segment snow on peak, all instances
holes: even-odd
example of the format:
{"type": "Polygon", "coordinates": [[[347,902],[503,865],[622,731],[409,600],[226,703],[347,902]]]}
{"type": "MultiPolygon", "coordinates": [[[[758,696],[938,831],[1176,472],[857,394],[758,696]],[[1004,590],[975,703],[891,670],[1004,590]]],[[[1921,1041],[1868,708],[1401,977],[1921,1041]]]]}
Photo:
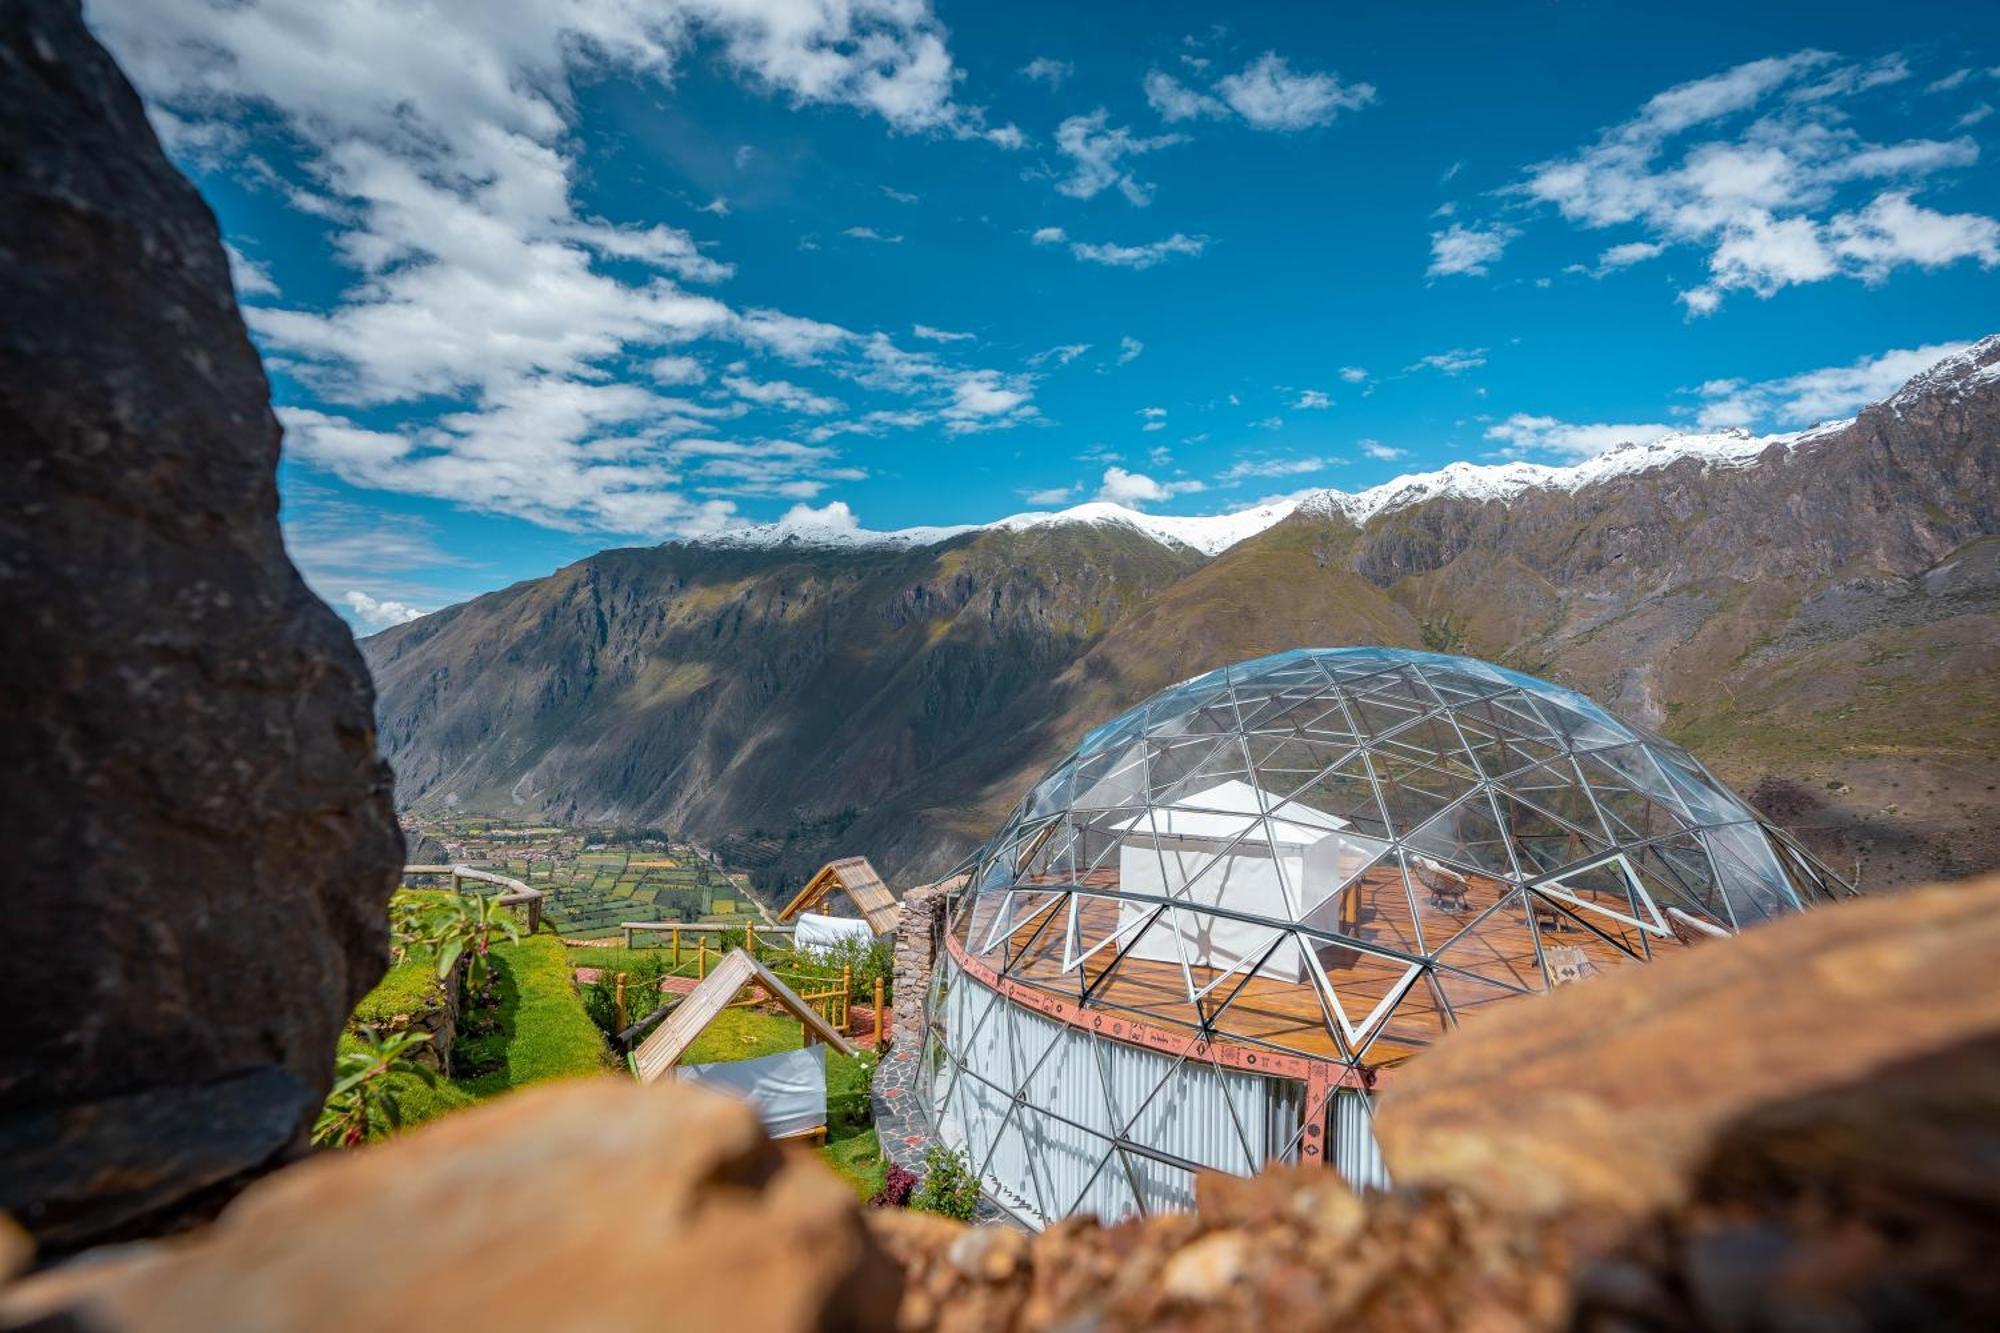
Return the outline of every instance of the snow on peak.
{"type": "Polygon", "coordinates": [[[1292,511],[1296,502],[1287,499],[1240,511],[1208,516],[1174,516],[1150,514],[1110,502],[1089,502],[1058,511],[1025,512],[980,525],[924,526],[888,531],[863,529],[846,503],[836,501],[818,510],[799,504],[776,522],[735,529],[700,539],[704,546],[767,548],[916,547],[936,544],[975,530],[1019,531],[1069,525],[1123,526],[1168,546],[1184,546],[1211,556],[1274,524],[1292,511]]]}
{"type": "Polygon", "coordinates": [[[1935,395],[1958,396],[1971,386],[2000,378],[2000,334],[1989,335],[1946,356],[1910,378],[1885,404],[1888,409],[1898,413],[1918,399],[1935,395]]]}

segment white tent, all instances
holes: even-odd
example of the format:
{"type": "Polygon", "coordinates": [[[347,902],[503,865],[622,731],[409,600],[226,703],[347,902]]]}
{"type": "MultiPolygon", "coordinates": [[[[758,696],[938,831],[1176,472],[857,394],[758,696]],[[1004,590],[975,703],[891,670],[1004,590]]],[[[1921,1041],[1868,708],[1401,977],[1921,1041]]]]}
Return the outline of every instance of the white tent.
{"type": "Polygon", "coordinates": [[[824,1045],[816,1044],[803,1048],[745,1060],[675,1066],[676,1079],[708,1087],[749,1102],[758,1113],[768,1134],[774,1138],[807,1133],[827,1125],[827,1089],[824,1045]]]}
{"type": "Polygon", "coordinates": [[[876,937],[874,931],[868,922],[861,919],[841,918],[805,912],[797,917],[793,948],[801,952],[819,952],[838,947],[849,941],[854,941],[865,947],[873,942],[876,937]]]}
{"type": "MultiPolygon", "coordinates": [[[[1379,841],[1342,832],[1348,821],[1231,778],[1120,822],[1119,893],[1170,898],[1279,922],[1331,928],[1338,889],[1379,855],[1379,841]]],[[[1274,927],[1203,913],[1173,913],[1147,930],[1127,952],[1130,957],[1223,970],[1260,957],[1279,935],[1274,927]]],[[[1307,970],[1300,950],[1287,942],[1260,968],[1260,976],[1305,980],[1307,970]]],[[[1122,934],[1152,912],[1155,905],[1121,896],[1119,930],[1122,934]]]]}

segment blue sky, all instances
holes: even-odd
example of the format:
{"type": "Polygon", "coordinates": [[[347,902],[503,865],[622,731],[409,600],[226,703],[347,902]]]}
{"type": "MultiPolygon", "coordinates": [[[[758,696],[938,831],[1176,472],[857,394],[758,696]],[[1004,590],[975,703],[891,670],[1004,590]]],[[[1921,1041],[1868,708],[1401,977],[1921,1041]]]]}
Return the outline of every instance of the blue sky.
{"type": "Polygon", "coordinates": [[[969,5],[940,0],[581,0],[420,6],[364,0],[89,0],[86,13],[142,89],[169,149],[218,211],[288,433],[282,474],[288,542],[316,589],[364,631],[601,550],[806,512],[871,528],[979,521],[1102,497],[1169,513],[1215,513],[1310,487],[1360,488],[1459,459],[1563,461],[1677,428],[1789,429],[1852,411],[1951,346],[2000,329],[2000,185],[1988,159],[2000,120],[2000,7],[1976,5],[969,5]]]}

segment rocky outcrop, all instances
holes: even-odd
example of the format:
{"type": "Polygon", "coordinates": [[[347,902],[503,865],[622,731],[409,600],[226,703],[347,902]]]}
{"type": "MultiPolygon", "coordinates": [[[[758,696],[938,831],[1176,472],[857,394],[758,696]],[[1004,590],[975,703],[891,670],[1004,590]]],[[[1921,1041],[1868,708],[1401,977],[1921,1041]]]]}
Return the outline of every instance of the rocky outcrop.
{"type": "MultiPolygon", "coordinates": [[[[1703,1162],[1717,1155],[1726,1134],[1747,1134],[1769,1143],[1784,1116],[1798,1117],[1801,1095],[1821,1119],[1870,1086],[1879,1120],[1860,1139],[1901,1153],[1910,1139],[1895,1126],[1895,1090],[1934,1057],[1950,1063],[2000,1032],[2000,989],[1991,984],[1993,962],[2000,957],[2000,877],[1819,910],[1622,973],[1613,981],[1565,988],[1544,999],[1494,1008],[1465,1025],[1465,1031],[1397,1071],[1381,1102],[1377,1131],[1392,1175],[1403,1186],[1450,1186],[1513,1209],[1547,1212],[1597,1205],[1631,1213],[1686,1205],[1703,1162]],[[1752,1115],[1764,1116],[1762,1130],[1743,1128],[1752,1115]]],[[[2000,1102],[1983,1136],[1931,1145],[1935,1162],[1958,1160],[2000,1147],[2000,1102]]],[[[1801,1136],[1797,1148],[1850,1150],[1845,1131],[1835,1145],[1801,1136]]]]}
{"type": "Polygon", "coordinates": [[[0,492],[0,615],[9,636],[0,661],[0,837],[8,848],[7,967],[0,971],[0,1201],[52,1250],[161,1227],[205,1209],[297,1147],[325,1092],[340,1023],[386,965],[385,903],[402,856],[387,770],[375,755],[370,684],[347,630],[301,583],[280,542],[274,474],[280,435],[261,368],[238,314],[215,221],[192,187],[166,163],[134,92],[84,28],[75,0],[22,0],[0,9],[0,492]]]}
{"type": "Polygon", "coordinates": [[[0,1295],[0,1326],[12,1327],[61,1312],[77,1327],[169,1333],[236,1329],[275,1333],[419,1328],[860,1330],[889,1328],[900,1297],[901,1275],[864,1226],[852,1191],[811,1156],[768,1142],[747,1105],[671,1082],[647,1088],[608,1078],[526,1091],[446,1119],[387,1145],[319,1158],[251,1188],[199,1237],[159,1243],[24,1282],[0,1295]]]}

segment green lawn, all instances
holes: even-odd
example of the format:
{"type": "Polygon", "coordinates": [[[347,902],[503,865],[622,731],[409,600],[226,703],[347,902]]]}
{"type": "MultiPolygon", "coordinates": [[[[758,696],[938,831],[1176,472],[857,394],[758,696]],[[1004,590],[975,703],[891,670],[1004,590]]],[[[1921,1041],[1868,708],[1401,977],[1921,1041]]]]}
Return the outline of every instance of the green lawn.
{"type": "MultiPolygon", "coordinates": [[[[440,1080],[434,1089],[407,1080],[399,1094],[405,1129],[530,1083],[601,1073],[613,1067],[608,1051],[570,984],[570,971],[562,941],[550,933],[496,946],[492,958],[499,988],[498,1011],[489,1013],[492,1031],[475,1034],[464,1031],[480,1010],[461,1015],[462,1034],[453,1058],[460,1077],[440,1080]]],[[[422,1008],[429,987],[436,986],[433,961],[414,956],[395,966],[357,1007],[355,1025],[380,1022],[422,1008]]],[[[353,1039],[343,1034],[342,1049],[347,1049],[353,1039]]]]}

